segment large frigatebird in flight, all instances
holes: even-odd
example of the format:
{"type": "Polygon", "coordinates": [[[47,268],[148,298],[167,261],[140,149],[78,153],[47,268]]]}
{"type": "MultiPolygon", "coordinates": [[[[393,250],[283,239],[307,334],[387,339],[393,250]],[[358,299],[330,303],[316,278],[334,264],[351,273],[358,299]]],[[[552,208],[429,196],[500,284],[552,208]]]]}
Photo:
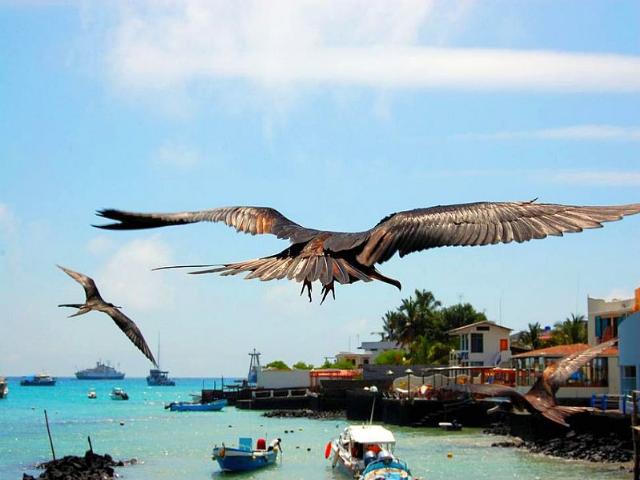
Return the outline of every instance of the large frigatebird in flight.
{"type": "Polygon", "coordinates": [[[85,304],[62,304],[57,306],[62,307],[69,307],[78,308],[77,312],[68,317],[73,317],[85,314],[93,310],[103,312],[110,316],[116,324],[136,347],[157,367],[157,363],[140,330],[136,324],[128,317],[120,311],[120,307],[104,301],[101,296],[93,280],[87,276],[58,265],[58,267],[83,286],[85,291],[86,299],[85,304]]]}
{"type": "Polygon", "coordinates": [[[113,230],[127,230],[144,229],[201,222],[222,222],[242,232],[254,235],[268,233],[292,242],[288,248],[272,256],[235,263],[219,265],[187,265],[168,268],[195,267],[218,267],[190,273],[218,273],[229,276],[248,271],[247,279],[258,278],[264,281],[285,278],[303,283],[301,294],[306,287],[311,301],[312,282],[319,281],[322,285],[322,302],[330,291],[335,296],[333,283],[348,284],[360,280],[366,282],[377,280],[402,288],[400,282],[381,274],[374,266],[389,260],[397,251],[401,257],[413,252],[444,246],[474,246],[525,241],[601,227],[603,222],[620,220],[623,216],[640,213],[640,203],[616,206],[577,206],[529,202],[483,202],[430,207],[394,213],[384,218],[372,228],[363,232],[347,233],[317,230],[304,227],[290,220],[273,208],[235,206],[198,211],[171,213],[137,213],[111,209],[99,210],[97,215],[117,222],[96,227],[113,230]]]}
{"type": "MultiPolygon", "coordinates": [[[[567,418],[577,413],[581,413],[590,410],[584,407],[558,406],[555,396],[559,388],[566,383],[575,372],[609,348],[617,343],[619,339],[615,338],[569,355],[546,367],[529,391],[523,394],[508,386],[493,384],[470,384],[447,388],[457,390],[465,390],[477,395],[492,397],[506,397],[510,399],[512,407],[532,413],[537,413],[558,424],[568,427],[567,418]]],[[[495,410],[501,409],[499,405],[495,410]]]]}

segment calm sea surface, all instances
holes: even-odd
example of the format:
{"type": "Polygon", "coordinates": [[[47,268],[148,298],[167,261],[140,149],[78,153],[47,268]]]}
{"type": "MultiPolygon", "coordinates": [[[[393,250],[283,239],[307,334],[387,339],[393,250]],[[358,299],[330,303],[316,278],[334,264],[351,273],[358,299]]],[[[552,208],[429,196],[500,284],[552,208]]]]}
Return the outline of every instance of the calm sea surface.
{"type": "MultiPolygon", "coordinates": [[[[117,459],[138,458],[142,464],[118,469],[122,478],[131,480],[194,479],[231,478],[220,474],[218,467],[209,456],[215,443],[235,444],[239,436],[281,437],[284,452],[282,464],[252,474],[234,475],[236,479],[325,479],[348,480],[347,476],[332,470],[323,456],[325,444],[347,425],[344,420],[264,419],[259,412],[237,410],[229,406],[221,412],[169,412],[162,407],[172,400],[190,400],[189,393],[199,393],[203,380],[193,379],[177,379],[177,387],[148,387],[144,379],[128,379],[117,383],[60,379],[55,387],[21,387],[17,379],[9,379],[10,393],[8,398],[0,401],[0,480],[19,479],[37,463],[51,458],[42,409],[47,409],[57,456],[72,454],[82,455],[87,448],[87,435],[91,436],[96,453],[109,453],[117,459]],[[110,400],[108,394],[113,386],[122,386],[129,394],[131,400],[124,402],[110,400]],[[89,387],[95,387],[99,399],[90,401],[86,395],[89,387]]],[[[557,479],[570,480],[631,478],[612,467],[560,460],[553,460],[518,450],[491,448],[490,444],[501,438],[482,435],[478,429],[446,434],[429,429],[413,429],[390,426],[397,439],[397,455],[408,462],[415,476],[429,480],[454,480],[471,479],[512,480],[557,479]]]]}

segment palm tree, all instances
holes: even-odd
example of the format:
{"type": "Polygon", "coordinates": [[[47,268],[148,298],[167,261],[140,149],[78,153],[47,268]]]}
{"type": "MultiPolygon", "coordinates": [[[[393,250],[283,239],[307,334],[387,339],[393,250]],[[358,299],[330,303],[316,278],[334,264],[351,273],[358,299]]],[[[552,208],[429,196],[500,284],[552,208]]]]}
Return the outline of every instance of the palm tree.
{"type": "Polygon", "coordinates": [[[570,317],[566,318],[563,322],[557,322],[554,326],[553,338],[559,344],[564,344],[587,343],[587,324],[584,315],[577,315],[572,313],[570,317]]]}
{"type": "Polygon", "coordinates": [[[526,345],[530,346],[534,350],[539,348],[541,344],[540,335],[542,331],[541,325],[539,322],[532,323],[528,323],[528,330],[523,332],[521,337],[521,341],[526,345]]]}

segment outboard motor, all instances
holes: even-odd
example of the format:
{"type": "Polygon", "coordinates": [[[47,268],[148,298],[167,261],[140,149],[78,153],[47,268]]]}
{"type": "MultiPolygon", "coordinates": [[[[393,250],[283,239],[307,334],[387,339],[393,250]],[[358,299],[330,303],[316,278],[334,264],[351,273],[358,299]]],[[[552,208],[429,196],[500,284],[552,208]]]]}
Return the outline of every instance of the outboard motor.
{"type": "Polygon", "coordinates": [[[375,452],[369,450],[365,453],[364,458],[364,464],[365,468],[372,462],[376,460],[377,456],[375,452]]]}
{"type": "Polygon", "coordinates": [[[383,461],[385,463],[390,463],[393,459],[393,455],[388,451],[383,449],[379,452],[377,457],[379,461],[383,461]]]}

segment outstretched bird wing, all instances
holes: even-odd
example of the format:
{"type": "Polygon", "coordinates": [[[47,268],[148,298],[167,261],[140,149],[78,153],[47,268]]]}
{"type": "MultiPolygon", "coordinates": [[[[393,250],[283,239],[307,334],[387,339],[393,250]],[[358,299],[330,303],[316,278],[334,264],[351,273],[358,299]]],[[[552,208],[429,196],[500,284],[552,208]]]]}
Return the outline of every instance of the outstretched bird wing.
{"type": "MultiPolygon", "coordinates": [[[[485,202],[442,206],[399,212],[386,217],[370,230],[357,257],[359,262],[369,266],[389,260],[397,251],[401,256],[426,249],[445,246],[473,246],[526,241],[545,238],[549,235],[560,236],[569,232],[579,232],[584,229],[601,227],[603,222],[620,220],[623,216],[640,213],[640,203],[620,206],[576,206],[530,202],[507,202],[499,203],[485,202]]],[[[331,247],[329,240],[326,245],[331,247]]]]}
{"type": "Polygon", "coordinates": [[[591,347],[579,352],[570,355],[547,367],[543,373],[551,387],[555,390],[567,382],[568,379],[580,368],[596,357],[608,348],[614,346],[619,340],[616,338],[591,347]]]}
{"type": "Polygon", "coordinates": [[[101,309],[112,318],[116,324],[126,335],[137,348],[157,367],[157,364],[154,357],[145,340],[140,330],[136,324],[116,307],[111,306],[101,309]]]}
{"type": "Polygon", "coordinates": [[[275,209],[263,207],[234,206],[197,211],[170,213],[139,213],[108,209],[97,211],[98,215],[118,222],[104,225],[95,225],[99,228],[114,230],[123,230],[144,229],[201,222],[222,222],[240,232],[252,234],[272,234],[282,239],[288,239],[295,243],[308,240],[320,232],[303,227],[288,219],[275,209]]]}
{"type": "Polygon", "coordinates": [[[93,299],[102,300],[102,299],[93,279],[83,274],[74,271],[59,265],[57,265],[58,267],[83,286],[86,296],[87,300],[93,299]]]}

